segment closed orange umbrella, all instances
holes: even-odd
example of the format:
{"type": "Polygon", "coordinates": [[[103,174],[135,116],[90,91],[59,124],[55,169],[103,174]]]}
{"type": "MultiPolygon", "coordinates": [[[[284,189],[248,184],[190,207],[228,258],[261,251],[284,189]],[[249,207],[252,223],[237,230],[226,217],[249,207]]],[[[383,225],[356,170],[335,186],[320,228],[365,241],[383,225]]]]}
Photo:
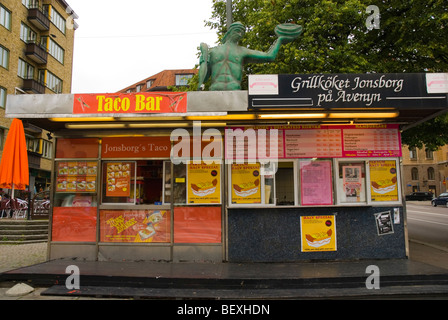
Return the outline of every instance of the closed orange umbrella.
{"type": "Polygon", "coordinates": [[[13,119],[6,140],[0,164],[0,188],[23,190],[29,185],[29,169],[27,149],[24,129],[22,121],[18,119],[13,119]]]}

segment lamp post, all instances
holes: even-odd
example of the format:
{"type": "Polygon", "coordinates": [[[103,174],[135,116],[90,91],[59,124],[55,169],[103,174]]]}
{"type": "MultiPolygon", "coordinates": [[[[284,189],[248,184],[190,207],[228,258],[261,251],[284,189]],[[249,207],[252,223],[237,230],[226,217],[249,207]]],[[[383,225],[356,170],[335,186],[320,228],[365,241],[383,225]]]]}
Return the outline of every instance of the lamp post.
{"type": "Polygon", "coordinates": [[[232,15],[232,0],[227,0],[226,6],[226,10],[227,14],[226,13],[227,23],[227,30],[229,30],[230,26],[232,23],[233,18],[232,15]]]}

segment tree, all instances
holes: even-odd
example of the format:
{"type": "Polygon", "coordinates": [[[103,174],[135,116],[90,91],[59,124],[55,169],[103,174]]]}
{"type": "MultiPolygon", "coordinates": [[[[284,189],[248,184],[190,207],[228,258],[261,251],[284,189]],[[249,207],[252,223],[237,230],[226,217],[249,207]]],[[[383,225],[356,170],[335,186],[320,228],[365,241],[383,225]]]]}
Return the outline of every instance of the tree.
{"type": "MultiPolygon", "coordinates": [[[[240,44],[256,50],[267,51],[276,38],[274,31],[275,26],[282,23],[295,23],[303,26],[304,32],[297,40],[284,46],[275,61],[267,64],[247,64],[244,70],[246,74],[345,73],[363,73],[448,72],[448,1],[444,0],[248,0],[233,0],[233,20],[242,22],[247,28],[247,34],[240,44]],[[376,5],[380,11],[380,29],[367,30],[366,21],[372,13],[365,10],[371,5],[376,5]]],[[[448,143],[448,117],[441,116],[403,133],[403,142],[411,147],[421,147],[423,143],[433,149],[448,143]]],[[[212,17],[205,24],[216,31],[220,40],[226,31],[226,0],[213,0],[212,17]]]]}

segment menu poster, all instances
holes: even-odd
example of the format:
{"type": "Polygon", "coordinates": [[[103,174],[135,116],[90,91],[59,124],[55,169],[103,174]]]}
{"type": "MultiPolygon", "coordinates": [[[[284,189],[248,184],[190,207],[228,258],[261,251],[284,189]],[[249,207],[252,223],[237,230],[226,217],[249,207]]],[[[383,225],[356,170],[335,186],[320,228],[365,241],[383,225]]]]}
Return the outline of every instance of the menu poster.
{"type": "Polygon", "coordinates": [[[362,182],[362,166],[355,166],[349,165],[342,167],[343,177],[343,184],[345,193],[346,201],[349,202],[359,202],[360,198],[362,182]]]}
{"type": "Polygon", "coordinates": [[[166,210],[128,210],[124,211],[110,210],[100,210],[100,233],[101,237],[100,241],[104,242],[127,243],[132,242],[136,243],[149,242],[158,243],[170,241],[170,211],[166,210]]]}
{"type": "Polygon", "coordinates": [[[301,194],[302,205],[333,205],[333,193],[331,167],[331,161],[301,161],[300,164],[301,194]]]}
{"type": "Polygon", "coordinates": [[[314,252],[337,251],[336,231],[335,216],[333,215],[326,215],[324,216],[302,216],[300,225],[301,231],[301,252],[314,252]]]}
{"type": "Polygon", "coordinates": [[[232,164],[231,173],[231,195],[232,199],[231,200],[233,204],[246,204],[261,203],[260,168],[260,164],[258,163],[256,164],[232,164]]]}
{"type": "Polygon", "coordinates": [[[187,174],[188,182],[187,187],[188,203],[200,204],[221,203],[220,176],[220,164],[214,164],[208,165],[203,163],[201,164],[189,164],[187,168],[187,174]]]}
{"type": "Polygon", "coordinates": [[[397,172],[397,168],[396,161],[392,160],[377,160],[369,162],[371,187],[371,200],[380,202],[381,201],[398,201],[398,193],[397,172]]]}
{"type": "Polygon", "coordinates": [[[97,166],[97,162],[75,161],[69,162],[58,162],[57,167],[57,177],[56,192],[96,192],[96,184],[97,166]]]}
{"type": "Polygon", "coordinates": [[[131,170],[131,163],[127,162],[114,162],[112,163],[107,163],[106,170],[107,180],[106,197],[130,197],[131,170]]]}

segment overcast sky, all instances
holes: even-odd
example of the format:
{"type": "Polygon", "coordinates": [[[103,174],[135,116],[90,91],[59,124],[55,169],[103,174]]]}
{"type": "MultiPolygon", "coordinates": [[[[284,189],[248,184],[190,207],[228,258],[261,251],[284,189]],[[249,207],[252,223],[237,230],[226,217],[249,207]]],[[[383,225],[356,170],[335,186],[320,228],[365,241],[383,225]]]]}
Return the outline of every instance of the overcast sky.
{"type": "Polygon", "coordinates": [[[212,46],[217,40],[216,32],[204,26],[204,21],[210,19],[211,15],[212,0],[160,0],[68,0],[69,4],[79,17],[76,21],[80,26],[75,33],[74,57],[72,93],[100,93],[115,92],[166,69],[187,69],[192,68],[198,63],[197,48],[202,41],[212,46]]]}

